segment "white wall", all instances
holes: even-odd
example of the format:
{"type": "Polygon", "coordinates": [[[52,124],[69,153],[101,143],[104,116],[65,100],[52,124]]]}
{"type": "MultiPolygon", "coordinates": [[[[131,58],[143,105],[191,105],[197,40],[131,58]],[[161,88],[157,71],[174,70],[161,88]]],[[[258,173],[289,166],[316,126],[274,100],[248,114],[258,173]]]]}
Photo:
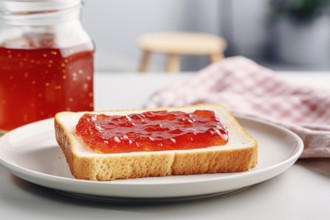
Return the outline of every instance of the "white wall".
{"type": "Polygon", "coordinates": [[[255,58],[260,57],[264,55],[264,48],[268,42],[267,35],[268,12],[269,0],[231,0],[232,4],[232,38],[231,43],[233,44],[236,54],[242,55],[255,58]]]}
{"type": "MultiPolygon", "coordinates": [[[[96,70],[102,70],[125,71],[136,71],[140,57],[140,52],[137,46],[137,38],[144,33],[150,32],[167,31],[193,31],[204,32],[223,35],[229,38],[230,47],[235,49],[235,54],[241,54],[251,56],[258,56],[259,49],[263,47],[265,39],[263,25],[264,9],[267,5],[269,0],[157,0],[84,0],[85,4],[82,18],[84,26],[96,43],[96,70]],[[222,27],[228,18],[231,26],[231,33],[228,35],[222,27]]],[[[207,64],[207,59],[203,57],[185,57],[183,60],[183,70],[198,70],[207,64]]],[[[164,56],[157,55],[152,58],[152,70],[164,70],[164,56]]]]}
{"type": "MultiPolygon", "coordinates": [[[[137,39],[141,34],[149,32],[180,30],[190,31],[201,31],[213,33],[217,33],[218,30],[216,18],[217,14],[217,0],[140,0],[136,1],[128,0],[109,0],[105,1],[97,0],[85,0],[82,19],[85,27],[96,43],[96,68],[99,70],[107,69],[116,71],[117,70],[132,71],[136,70],[140,56],[140,52],[137,47],[137,39]]],[[[164,58],[158,54],[152,61],[153,69],[163,69],[164,58]]]]}

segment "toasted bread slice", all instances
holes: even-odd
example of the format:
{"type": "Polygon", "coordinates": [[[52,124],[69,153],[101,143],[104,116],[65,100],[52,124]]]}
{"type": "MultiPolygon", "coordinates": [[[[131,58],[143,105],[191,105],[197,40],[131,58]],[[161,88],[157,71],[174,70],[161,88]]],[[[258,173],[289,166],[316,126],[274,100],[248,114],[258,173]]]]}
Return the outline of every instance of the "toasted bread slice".
{"type": "MultiPolygon", "coordinates": [[[[164,108],[169,111],[178,111],[191,112],[198,109],[202,109],[213,110],[219,117],[221,121],[227,129],[229,138],[227,144],[220,146],[215,146],[204,148],[184,150],[150,151],[152,152],[108,153],[97,153],[84,144],[84,142],[76,135],[75,128],[81,116],[88,112],[61,112],[55,115],[55,129],[57,142],[64,152],[72,174],[79,179],[106,181],[120,179],[161,176],[215,173],[242,172],[254,167],[257,163],[257,141],[252,137],[243,129],[232,115],[222,105],[204,104],[183,107],[171,108],[164,108]]],[[[153,109],[114,111],[92,112],[97,114],[116,115],[123,115],[154,110],[164,110],[162,109],[153,109]]]]}

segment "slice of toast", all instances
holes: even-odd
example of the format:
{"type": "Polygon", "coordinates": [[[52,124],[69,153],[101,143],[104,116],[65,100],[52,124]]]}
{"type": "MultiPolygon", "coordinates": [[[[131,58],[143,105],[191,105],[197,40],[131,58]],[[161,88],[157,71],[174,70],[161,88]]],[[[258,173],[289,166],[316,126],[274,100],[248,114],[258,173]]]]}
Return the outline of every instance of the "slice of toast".
{"type": "Polygon", "coordinates": [[[147,111],[161,110],[190,112],[205,109],[214,111],[220,119],[222,124],[227,128],[229,140],[225,145],[204,148],[184,150],[150,151],[152,152],[108,153],[97,153],[89,148],[76,134],[75,128],[80,118],[83,114],[92,112],[62,112],[55,115],[55,127],[56,139],[64,153],[72,174],[79,179],[106,181],[120,179],[161,176],[215,173],[239,172],[246,171],[256,166],[258,149],[256,140],[252,137],[243,129],[232,115],[221,105],[206,104],[189,106],[172,108],[135,110],[113,111],[93,112],[97,114],[116,115],[125,115],[135,113],[141,113],[147,111]]]}

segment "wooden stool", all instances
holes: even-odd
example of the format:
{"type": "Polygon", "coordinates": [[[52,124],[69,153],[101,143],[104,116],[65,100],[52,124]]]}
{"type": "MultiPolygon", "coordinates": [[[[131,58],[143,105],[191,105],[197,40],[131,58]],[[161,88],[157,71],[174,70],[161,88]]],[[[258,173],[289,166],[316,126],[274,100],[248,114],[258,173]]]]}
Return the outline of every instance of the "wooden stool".
{"type": "Polygon", "coordinates": [[[174,32],[169,32],[167,33],[152,33],[144,35],[139,38],[138,43],[143,53],[142,58],[139,65],[139,71],[143,72],[147,71],[151,56],[152,53],[162,53],[167,55],[166,72],[176,72],[180,71],[180,62],[179,55],[205,55],[209,56],[210,63],[216,62],[224,57],[224,51],[226,47],[226,42],[223,38],[216,36],[208,34],[196,33],[174,32]]]}

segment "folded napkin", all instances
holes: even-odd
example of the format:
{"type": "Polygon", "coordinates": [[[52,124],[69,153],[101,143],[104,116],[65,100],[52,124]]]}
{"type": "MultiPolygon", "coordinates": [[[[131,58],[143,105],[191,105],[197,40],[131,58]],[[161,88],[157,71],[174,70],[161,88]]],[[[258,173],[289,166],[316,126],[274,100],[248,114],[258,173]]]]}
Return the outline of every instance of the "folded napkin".
{"type": "Polygon", "coordinates": [[[261,118],[283,126],[291,130],[301,137],[304,143],[304,150],[301,158],[321,157],[330,158],[330,90],[324,90],[295,85],[282,79],[271,70],[261,66],[246,58],[242,57],[227,58],[204,69],[185,80],[174,83],[154,93],[146,104],[146,107],[157,107],[178,106],[201,103],[219,103],[225,106],[232,112],[234,112],[252,117],[261,118]]]}

